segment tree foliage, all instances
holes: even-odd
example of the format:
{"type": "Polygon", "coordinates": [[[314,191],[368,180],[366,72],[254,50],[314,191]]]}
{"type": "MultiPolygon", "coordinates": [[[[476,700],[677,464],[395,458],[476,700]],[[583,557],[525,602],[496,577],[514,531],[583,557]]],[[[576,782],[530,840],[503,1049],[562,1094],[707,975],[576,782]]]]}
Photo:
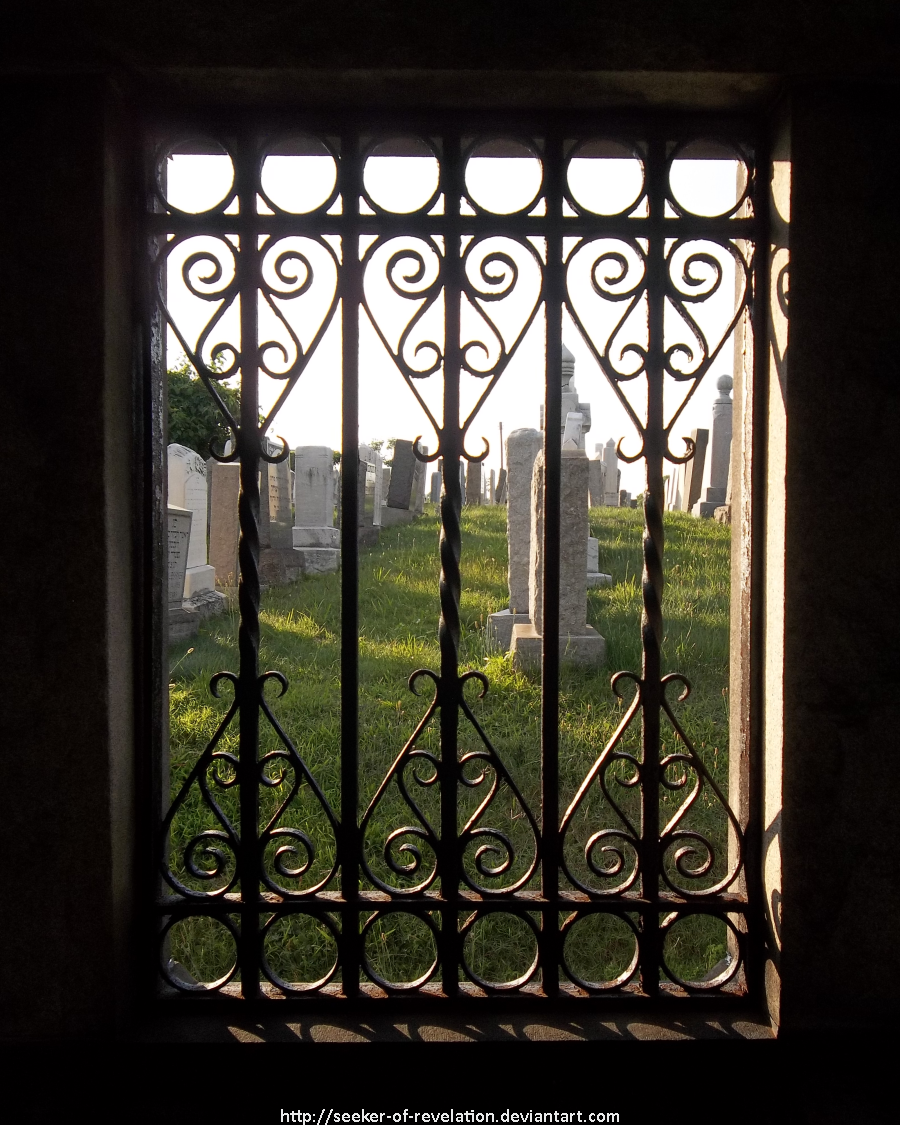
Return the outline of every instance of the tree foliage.
{"type": "Polygon", "coordinates": [[[373,439],[368,443],[371,448],[377,452],[381,453],[384,448],[385,454],[382,461],[386,465],[392,465],[393,461],[393,453],[398,439],[395,437],[391,437],[385,443],[384,439],[373,439]]]}
{"type": "MultiPolygon", "coordinates": [[[[224,418],[208,391],[187,360],[181,364],[168,370],[168,441],[191,448],[205,458],[209,456],[210,443],[217,438],[217,449],[222,450],[231,433],[224,418]]],[[[221,397],[234,417],[238,418],[240,411],[240,390],[220,383],[217,388],[221,397]]]]}

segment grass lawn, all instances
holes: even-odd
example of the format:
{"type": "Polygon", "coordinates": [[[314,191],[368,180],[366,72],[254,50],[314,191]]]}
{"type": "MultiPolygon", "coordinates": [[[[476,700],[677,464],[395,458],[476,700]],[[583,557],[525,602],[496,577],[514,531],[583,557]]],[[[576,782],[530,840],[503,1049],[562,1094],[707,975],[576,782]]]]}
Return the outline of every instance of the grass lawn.
{"type": "MultiPolygon", "coordinates": [[[[379,547],[361,551],[359,693],[361,815],[429,706],[431,682],[422,678],[419,697],[407,689],[407,678],[416,667],[438,669],[438,518],[431,506],[416,524],[384,531],[379,547]]],[[[729,557],[731,531],[717,523],[667,512],[664,671],[679,671],[691,679],[693,694],[675,712],[719,787],[727,794],[729,557]]],[[[291,687],[281,699],[270,684],[271,707],[336,813],[340,807],[340,575],[312,578],[263,594],[260,667],[284,673],[291,687]]],[[[508,656],[485,650],[484,624],[488,614],[507,605],[505,508],[463,509],[461,666],[485,672],[491,688],[481,700],[474,682],[468,694],[472,709],[530,810],[540,820],[540,685],[538,677],[515,672],[508,656]]],[[[610,675],[621,668],[640,672],[640,593],[642,512],[628,509],[592,509],[590,532],[600,540],[600,567],[613,575],[614,585],[589,592],[588,620],[607,640],[607,666],[599,670],[563,669],[560,680],[560,780],[562,813],[623,716],[624,704],[610,692],[610,675]]],[[[176,794],[228,708],[231,688],[225,683],[220,701],[209,695],[208,680],[217,670],[237,668],[237,617],[235,610],[207,623],[188,651],[178,646],[170,652],[170,747],[172,795],[176,794]]],[[[413,887],[434,868],[428,842],[399,838],[390,852],[401,873],[388,867],[383,848],[391,831],[416,822],[394,783],[374,811],[364,847],[372,875],[399,887],[413,887]],[[400,847],[418,843],[421,859],[400,847]]],[[[527,968],[534,956],[534,938],[525,922],[499,913],[474,925],[464,946],[470,967],[484,978],[509,981],[527,968]]],[[[400,913],[370,927],[365,942],[371,964],[386,980],[414,980],[433,960],[433,940],[422,921],[400,913]]],[[[625,921],[596,916],[577,923],[565,947],[571,969],[585,980],[610,981],[630,963],[635,944],[625,921]]],[[[280,922],[265,945],[270,964],[286,980],[318,980],[333,959],[333,940],[324,928],[302,918],[280,922]]],[[[527,875],[535,850],[528,818],[514,792],[502,782],[480,824],[502,830],[514,846],[515,856],[498,875],[478,874],[475,840],[466,852],[465,867],[473,881],[499,889],[527,875]]],[[[300,891],[326,879],[335,862],[331,827],[309,785],[302,785],[280,814],[277,826],[304,830],[316,849],[301,875],[277,874],[281,886],[300,891]]],[[[665,949],[669,965],[684,979],[698,979],[725,954],[724,924],[699,915],[673,926],[665,949]]],[[[172,930],[172,953],[200,980],[216,979],[228,966],[231,943],[215,923],[189,919],[172,930]]],[[[572,822],[565,849],[573,875],[594,887],[610,886],[585,864],[585,844],[599,828],[622,828],[621,818],[597,785],[572,822]]],[[[172,866],[192,889],[215,890],[231,876],[226,848],[220,876],[200,880],[179,867],[185,842],[197,831],[219,827],[194,788],[172,823],[172,866]]],[[[718,853],[703,887],[725,872],[726,816],[707,787],[680,826],[706,834],[718,853]]],[[[266,769],[272,783],[261,792],[263,822],[276,815],[294,788],[293,769],[277,758],[266,769]]],[[[437,825],[437,787],[418,783],[409,767],[404,774],[411,795],[430,822],[437,825]]],[[[494,776],[489,767],[483,784],[460,787],[460,828],[484,798],[494,776]]],[[[610,792],[623,814],[638,824],[638,790],[610,781],[610,792]]],[[[684,801],[688,789],[664,790],[660,800],[663,825],[684,801]]],[[[460,754],[483,748],[477,730],[461,716],[460,754]]],[[[236,788],[211,787],[224,812],[237,824],[236,788]]],[[[619,748],[638,755],[640,726],[636,719],[619,748]]],[[[304,867],[303,847],[278,861],[287,872],[304,867]]],[[[278,736],[263,719],[262,752],[278,750],[278,736]]],[[[480,859],[481,868],[503,867],[504,850],[500,846],[480,859]]],[[[421,750],[437,752],[436,722],[416,743],[421,750]]],[[[219,743],[219,750],[237,751],[236,720],[219,743]]],[[[285,836],[266,850],[267,871],[276,873],[275,847],[292,844],[285,836]]],[[[628,762],[614,763],[608,776],[628,780],[628,762]]],[[[474,759],[464,773],[474,782],[486,763],[474,759]]],[[[665,754],[677,751],[671,727],[664,734],[665,754]]],[[[431,770],[423,758],[415,770],[426,783],[431,770]]],[[[198,853],[199,868],[211,865],[198,853]]]]}

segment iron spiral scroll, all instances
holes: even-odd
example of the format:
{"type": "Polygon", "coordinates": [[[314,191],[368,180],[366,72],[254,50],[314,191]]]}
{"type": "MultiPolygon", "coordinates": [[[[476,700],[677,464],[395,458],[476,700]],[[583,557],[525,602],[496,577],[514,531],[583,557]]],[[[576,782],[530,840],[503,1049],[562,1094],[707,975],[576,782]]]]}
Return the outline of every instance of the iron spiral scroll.
{"type": "MultiPolygon", "coordinates": [[[[188,216],[170,205],[157,178],[151,194],[152,302],[209,393],[232,437],[231,449],[210,449],[214,461],[239,464],[238,671],[217,671],[208,684],[213,698],[232,693],[213,734],[160,817],[156,854],[158,959],[165,986],[187,997],[213,992],[259,1002],[278,995],[330,1001],[416,994],[426,1003],[512,995],[561,1001],[613,995],[626,1002],[713,992],[732,1000],[746,994],[749,909],[746,888],[747,825],[733,811],[677,712],[692,687],[679,672],[664,673],[664,468],[692,458],[692,441],[676,453],[670,443],[685,407],[750,308],[756,276],[753,159],[749,148],[730,144],[748,179],[730,213],[706,218],[685,208],[671,184],[673,163],[691,148],[677,131],[669,141],[657,128],[613,142],[640,164],[641,186],[635,201],[616,213],[590,211],[571,189],[567,168],[592,143],[586,125],[575,140],[554,124],[539,136],[484,136],[469,118],[421,139],[439,166],[437,186],[418,210],[388,214],[363,180],[366,161],[388,134],[352,121],[339,134],[310,125],[309,134],[335,162],[335,186],[312,212],[289,212],[264,187],[262,170],[273,136],[241,125],[213,139],[234,167],[234,186],[211,211],[188,216]],[[641,669],[615,673],[611,691],[624,707],[618,726],[571,793],[559,786],[559,730],[542,729],[541,810],[529,800],[513,752],[500,753],[476,703],[490,691],[485,672],[462,665],[463,497],[459,466],[484,461],[491,449],[470,452],[466,441],[488,397],[543,317],[548,365],[560,349],[566,316],[632,422],[637,441],[620,440],[617,453],[626,462],[645,461],[641,590],[641,669]],[[364,808],[359,799],[357,544],[344,535],[341,796],[335,805],[278,717],[272,694],[290,690],[285,674],[260,669],[260,468],[288,458],[287,442],[274,454],[265,436],[338,315],[344,331],[342,508],[350,512],[358,501],[355,458],[345,455],[359,435],[359,314],[368,322],[430,426],[412,445],[419,462],[443,462],[437,588],[439,667],[413,669],[406,686],[423,703],[420,715],[364,808]],[[508,142],[541,165],[537,195],[512,214],[490,213],[469,189],[466,163],[481,151],[501,153],[508,142]],[[189,918],[214,920],[234,945],[234,966],[204,984],[185,977],[168,955],[173,927],[189,918]],[[727,930],[728,962],[711,980],[684,980],[671,965],[666,945],[679,926],[699,914],[710,915],[727,930]],[[520,923],[533,955],[515,980],[491,979],[470,956],[480,928],[497,917],[520,923]],[[435,956],[409,979],[391,979],[370,954],[377,937],[403,916],[423,926],[435,956]],[[313,924],[335,956],[314,981],[288,980],[271,952],[279,926],[313,924]],[[582,928],[614,924],[631,953],[602,980],[585,972],[572,955],[582,928]],[[169,310],[166,269],[180,254],[182,283],[210,312],[193,337],[169,310]],[[723,286],[728,261],[736,275],[735,310],[714,332],[699,313],[723,286]],[[718,805],[729,835],[728,854],[690,819],[701,800],[718,805]],[[176,852],[171,847],[173,823],[195,799],[206,820],[176,852]],[[314,324],[299,324],[289,307],[323,291],[314,324]],[[320,836],[291,819],[301,798],[317,808],[320,836]],[[241,413],[232,415],[218,388],[240,375],[241,413]],[[379,284],[404,312],[392,323],[372,295],[379,284]],[[283,384],[267,414],[260,418],[260,380],[283,384]],[[479,388],[464,409],[461,386],[469,378],[479,388]],[[262,751],[260,728],[266,726],[275,748],[262,751]],[[646,409],[632,391],[646,389],[646,409]]],[[[541,687],[545,715],[559,705],[558,657],[551,640],[541,687]]],[[[546,433],[555,435],[561,419],[555,372],[547,372],[546,433]]],[[[559,499],[547,490],[547,558],[558,549],[559,499]]],[[[556,597],[547,564],[545,604],[556,597]]],[[[555,471],[547,442],[547,481],[555,471]]]]}

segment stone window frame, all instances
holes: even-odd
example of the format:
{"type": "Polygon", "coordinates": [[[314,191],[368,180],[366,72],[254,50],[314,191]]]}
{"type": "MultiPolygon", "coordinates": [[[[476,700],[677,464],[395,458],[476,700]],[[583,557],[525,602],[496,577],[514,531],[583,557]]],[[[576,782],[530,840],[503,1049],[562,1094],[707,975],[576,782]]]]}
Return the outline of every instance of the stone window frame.
{"type": "MultiPolygon", "coordinates": [[[[768,777],[779,753],[767,752],[763,763],[763,731],[768,742],[779,722],[779,690],[771,670],[777,665],[780,619],[777,604],[779,573],[777,542],[768,533],[777,512],[777,495],[773,506],[771,484],[773,465],[777,475],[779,455],[783,458],[783,433],[778,432],[779,441],[772,445],[768,432],[780,423],[770,403],[773,378],[778,376],[769,360],[770,340],[777,332],[772,311],[763,308],[769,294],[758,294],[754,327],[756,346],[744,348],[745,366],[735,373],[735,440],[732,447],[732,469],[735,540],[732,551],[732,627],[731,698],[740,700],[739,708],[732,707],[730,742],[732,758],[730,800],[735,811],[751,825],[758,823],[764,794],[763,771],[768,777]]],[[[143,435],[148,439],[150,476],[143,481],[142,502],[145,509],[148,492],[158,520],[162,494],[154,487],[163,466],[160,457],[161,420],[164,415],[164,391],[159,380],[145,389],[145,413],[151,420],[143,435]]],[[[150,690],[148,711],[155,716],[149,742],[164,746],[167,720],[164,691],[150,690]]],[[[760,851],[771,847],[771,840],[756,841],[749,831],[746,869],[764,879],[763,865],[770,862],[760,851]]],[[[145,603],[144,625],[152,647],[162,637],[158,615],[145,603]]],[[[163,569],[159,542],[148,542],[144,562],[159,574],[163,569]]],[[[145,355],[161,346],[161,324],[151,314],[145,355]]],[[[760,895],[760,907],[767,915],[772,933],[776,927],[769,907],[763,901],[763,888],[750,886],[747,893],[760,895]]],[[[162,682],[162,665],[150,655],[151,680],[162,682]]],[[[158,781],[148,780],[152,806],[162,797],[158,781]]],[[[757,114],[755,124],[762,137],[768,132],[757,114]]],[[[769,169],[768,158],[757,162],[769,169]]],[[[777,882],[777,873],[767,881],[777,882]]],[[[755,115],[742,114],[745,121],[755,115]]],[[[760,948],[760,959],[768,955],[760,948]]]]}

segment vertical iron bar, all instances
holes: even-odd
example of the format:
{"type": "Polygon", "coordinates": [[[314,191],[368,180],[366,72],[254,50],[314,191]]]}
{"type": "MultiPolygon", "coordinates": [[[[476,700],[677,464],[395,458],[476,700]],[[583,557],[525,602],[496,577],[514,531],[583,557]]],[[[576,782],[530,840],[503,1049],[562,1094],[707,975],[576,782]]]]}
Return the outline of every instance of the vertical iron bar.
{"type": "MultiPolygon", "coordinates": [[[[546,330],[544,570],[541,739],[542,845],[541,887],[544,898],[555,902],[559,892],[559,643],[561,456],[560,428],[561,419],[562,311],[564,288],[561,221],[563,196],[562,139],[558,135],[547,136],[545,146],[544,165],[547,217],[547,259],[544,281],[546,330]]],[[[559,990],[559,921],[555,912],[542,915],[542,984],[545,995],[556,995],[559,990]]]]}
{"type": "Polygon", "coordinates": [[[443,988],[447,996],[459,994],[458,894],[459,890],[458,813],[457,809],[459,684],[461,511],[462,499],[459,471],[463,445],[460,423],[460,243],[459,220],[462,182],[460,140],[456,133],[444,137],[443,160],[445,211],[444,307],[445,323],[442,448],[443,456],[440,551],[441,566],[439,644],[440,648],[441,834],[438,861],[443,908],[439,955],[441,960],[443,988]]]}
{"type": "MultiPolygon", "coordinates": [[[[166,470],[168,395],[165,321],[154,291],[152,274],[141,287],[140,303],[145,329],[136,366],[136,402],[134,449],[141,451],[135,466],[136,512],[146,517],[134,521],[136,613],[145,643],[135,648],[136,699],[140,705],[135,727],[139,737],[137,760],[138,780],[150,797],[149,816],[141,815],[139,823],[141,841],[149,853],[150,904],[166,891],[160,872],[160,861],[168,862],[170,839],[160,840],[160,827],[171,800],[166,590],[167,539],[166,470]],[[149,692],[140,690],[148,684],[149,692]]],[[[162,951],[156,948],[160,920],[154,917],[148,931],[150,956],[147,962],[150,994],[158,978],[156,966],[158,956],[168,960],[169,936],[162,951]]],[[[147,258],[160,263],[159,278],[163,299],[167,300],[166,237],[154,234],[146,243],[147,258]]],[[[158,175],[164,196],[167,190],[167,162],[163,161],[158,175]]],[[[152,213],[162,213],[162,205],[148,193],[152,213]]]]}
{"type": "Polygon", "coordinates": [[[661,649],[663,636],[662,602],[664,533],[663,528],[663,464],[665,449],[663,401],[664,375],[665,242],[664,217],[666,182],[664,137],[657,133],[649,143],[647,177],[651,226],[647,264],[648,296],[647,422],[644,437],[644,454],[646,462],[646,490],[644,500],[644,519],[642,593],[643,608],[642,617],[642,835],[641,854],[643,894],[651,903],[644,917],[641,968],[642,988],[650,996],[658,994],[661,950],[660,916],[656,904],[659,898],[660,844],[659,792],[660,784],[661,649]]]}
{"type": "Polygon", "coordinates": [[[745,369],[742,410],[750,409],[752,422],[750,449],[743,448],[743,458],[750,457],[750,619],[748,816],[745,830],[744,879],[748,903],[746,980],[749,994],[761,1004],[765,1002],[765,947],[763,861],[763,833],[765,825],[762,798],[763,789],[765,638],[765,586],[764,549],[767,514],[767,463],[769,400],[769,348],[766,334],[771,296],[770,275],[771,218],[764,185],[769,185],[772,155],[771,147],[757,144],[755,155],[755,186],[753,208],[755,221],[750,324],[752,355],[752,391],[747,394],[745,369]]]}
{"type": "Polygon", "coordinates": [[[341,186],[344,227],[341,249],[342,399],[341,521],[341,823],[338,851],[340,861],[342,896],[347,905],[341,923],[342,990],[347,997],[358,995],[360,978],[359,873],[361,843],[358,828],[358,664],[359,630],[358,581],[358,485],[359,315],[362,275],[359,253],[359,206],[361,174],[358,134],[344,136],[341,151],[341,186]]]}
{"type": "Polygon", "coordinates": [[[259,470],[261,438],[258,419],[258,353],[257,298],[260,264],[254,220],[256,194],[253,183],[252,145],[246,136],[235,147],[236,176],[240,205],[240,249],[241,395],[240,430],[237,439],[240,463],[239,527],[239,675],[237,689],[239,704],[239,756],[241,929],[239,943],[239,960],[243,998],[259,997],[259,858],[258,854],[259,786],[258,776],[259,738],[259,617],[260,595],[259,564],[259,470]]]}

